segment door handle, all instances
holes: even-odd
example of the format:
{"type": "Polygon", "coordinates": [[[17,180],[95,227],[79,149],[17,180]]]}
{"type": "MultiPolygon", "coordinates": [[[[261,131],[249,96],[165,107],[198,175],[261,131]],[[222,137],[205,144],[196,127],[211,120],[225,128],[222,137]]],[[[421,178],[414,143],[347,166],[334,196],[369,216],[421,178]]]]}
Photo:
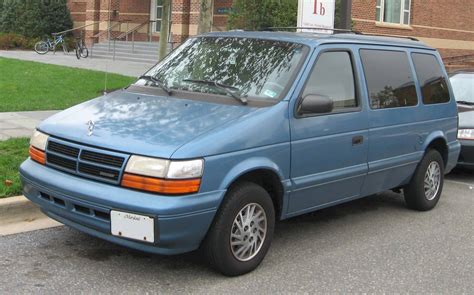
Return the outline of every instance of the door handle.
{"type": "Polygon", "coordinates": [[[363,138],[364,140],[363,136],[356,136],[352,138],[352,144],[353,146],[362,144],[363,142],[363,138]]]}

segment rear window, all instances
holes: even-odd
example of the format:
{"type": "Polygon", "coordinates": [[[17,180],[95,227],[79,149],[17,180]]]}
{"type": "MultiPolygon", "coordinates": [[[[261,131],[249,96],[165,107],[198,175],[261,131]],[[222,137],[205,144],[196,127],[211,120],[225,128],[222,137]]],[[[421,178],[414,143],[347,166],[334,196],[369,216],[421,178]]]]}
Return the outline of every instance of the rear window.
{"type": "Polygon", "coordinates": [[[362,49],[360,53],[364,69],[370,100],[371,109],[379,109],[403,107],[414,106],[418,104],[416,89],[407,54],[404,52],[396,51],[372,50],[362,49]]]}
{"type": "Polygon", "coordinates": [[[444,103],[449,102],[450,98],[447,83],[442,73],[441,67],[437,59],[434,55],[429,54],[413,53],[412,58],[414,63],[422,93],[423,103],[428,104],[444,103]]]}

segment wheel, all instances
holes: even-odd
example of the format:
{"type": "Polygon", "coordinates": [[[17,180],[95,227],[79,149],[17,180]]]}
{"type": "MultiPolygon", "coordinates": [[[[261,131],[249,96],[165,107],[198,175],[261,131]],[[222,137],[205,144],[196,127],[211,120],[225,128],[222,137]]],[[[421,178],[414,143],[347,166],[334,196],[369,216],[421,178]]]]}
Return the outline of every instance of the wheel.
{"type": "Polygon", "coordinates": [[[444,163],[441,155],[437,150],[430,149],[425,155],[416,170],[409,184],[404,189],[404,195],[407,206],[412,209],[420,211],[428,211],[435,207],[438,202],[442,192],[444,181],[444,163]]]}
{"type": "Polygon", "coordinates": [[[227,276],[235,276],[244,274],[253,270],[259,265],[264,258],[270,246],[272,240],[275,221],[275,212],[273,204],[269,194],[263,188],[256,184],[248,182],[243,182],[232,188],[227,194],[221,207],[217,213],[213,223],[204,242],[204,251],[211,266],[218,271],[227,276]]]}
{"type": "Polygon", "coordinates": [[[47,42],[43,41],[40,41],[36,43],[34,47],[35,52],[39,54],[46,54],[49,50],[49,46],[47,42]]]}
{"type": "Polygon", "coordinates": [[[62,45],[63,52],[64,54],[68,54],[69,50],[66,44],[64,42],[62,45]]]}
{"type": "Polygon", "coordinates": [[[80,54],[81,57],[83,58],[87,58],[89,54],[88,49],[85,47],[81,47],[80,54]]]}
{"type": "Polygon", "coordinates": [[[79,47],[76,47],[75,52],[77,59],[80,59],[81,57],[80,51],[79,47]]]}

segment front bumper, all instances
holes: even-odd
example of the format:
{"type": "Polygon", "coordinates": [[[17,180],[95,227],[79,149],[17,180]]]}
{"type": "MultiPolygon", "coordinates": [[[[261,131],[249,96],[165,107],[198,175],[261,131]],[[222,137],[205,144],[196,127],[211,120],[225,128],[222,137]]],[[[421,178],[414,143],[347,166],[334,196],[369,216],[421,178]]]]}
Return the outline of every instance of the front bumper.
{"type": "Polygon", "coordinates": [[[185,196],[161,196],[127,189],[70,175],[36,163],[29,159],[20,166],[20,174],[23,185],[24,195],[30,200],[40,206],[42,211],[53,219],[91,235],[128,247],[143,251],[160,254],[177,254],[191,251],[197,249],[208,231],[225,191],[216,191],[185,196]],[[154,217],[155,221],[155,244],[132,240],[111,235],[110,226],[110,210],[124,211],[154,217]]]}
{"type": "Polygon", "coordinates": [[[461,151],[458,162],[458,166],[461,167],[467,168],[474,169],[474,140],[460,140],[461,146],[461,151]]]}

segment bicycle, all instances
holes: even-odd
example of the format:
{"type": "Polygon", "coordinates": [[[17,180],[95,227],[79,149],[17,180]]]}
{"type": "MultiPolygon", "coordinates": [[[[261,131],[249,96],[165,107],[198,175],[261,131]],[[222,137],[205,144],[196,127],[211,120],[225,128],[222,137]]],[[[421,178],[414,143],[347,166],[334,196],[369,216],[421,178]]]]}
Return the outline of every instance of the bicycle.
{"type": "Polygon", "coordinates": [[[78,37],[80,38],[76,38],[76,45],[75,50],[77,59],[83,58],[87,58],[89,54],[88,49],[86,46],[82,37],[78,37]]]}
{"type": "Polygon", "coordinates": [[[65,54],[69,52],[65,41],[64,34],[58,35],[52,34],[53,38],[53,40],[52,40],[48,37],[44,40],[40,41],[36,43],[34,48],[35,52],[42,55],[45,54],[50,51],[53,50],[54,54],[56,52],[56,48],[58,45],[62,45],[62,49],[65,54]]]}

